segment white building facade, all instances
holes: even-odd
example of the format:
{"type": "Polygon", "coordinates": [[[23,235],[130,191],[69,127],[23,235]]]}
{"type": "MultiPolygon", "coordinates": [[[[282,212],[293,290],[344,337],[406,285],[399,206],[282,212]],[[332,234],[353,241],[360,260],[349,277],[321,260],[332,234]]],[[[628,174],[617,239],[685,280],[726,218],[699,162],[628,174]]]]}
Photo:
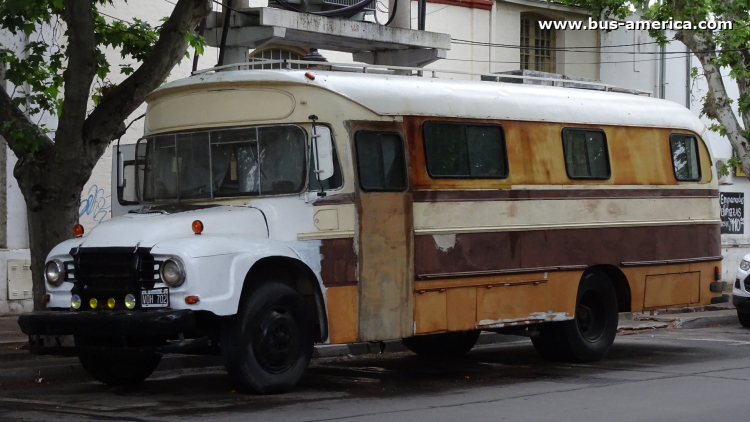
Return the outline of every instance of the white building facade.
{"type": "MultiPolygon", "coordinates": [[[[670,42],[663,60],[659,48],[645,31],[557,30],[543,30],[538,25],[538,20],[577,21],[588,22],[589,16],[586,10],[537,0],[426,0],[426,31],[451,34],[453,42],[445,58],[426,67],[435,70],[456,70],[475,73],[492,73],[514,71],[521,69],[546,72],[607,83],[625,88],[651,92],[653,96],[665,98],[688,107],[698,114],[705,87],[689,78],[689,68],[697,65],[680,42],[670,42]]],[[[22,286],[31,280],[24,268],[29,257],[25,203],[12,175],[15,158],[7,146],[0,155],[0,181],[5,188],[0,193],[0,315],[21,313],[32,309],[31,299],[24,295],[22,286]]],[[[112,145],[97,165],[81,196],[80,221],[87,231],[111,216],[112,201],[117,201],[110,190],[112,145]]],[[[153,0],[116,0],[104,12],[112,19],[131,21],[136,18],[158,25],[162,18],[169,15],[174,7],[172,2],[153,0]]],[[[721,236],[724,249],[724,281],[732,281],[738,260],[750,250],[750,236],[744,228],[742,233],[721,236]]],[[[725,139],[710,132],[709,137],[715,158],[731,157],[731,148],[725,139]]],[[[748,192],[750,183],[745,177],[727,178],[721,192],[748,192]]],[[[248,53],[250,57],[262,57],[271,50],[284,49],[297,58],[307,53],[305,49],[268,45],[248,53]]],[[[114,85],[125,78],[116,71],[123,62],[118,52],[109,49],[107,56],[114,71],[108,78],[114,85]]],[[[330,62],[352,62],[352,54],[325,50],[325,46],[315,46],[330,62]]],[[[121,143],[135,143],[143,132],[143,120],[137,120],[122,138],[121,143]]],[[[189,76],[192,66],[192,57],[183,61],[170,73],[169,81],[189,76]]],[[[198,68],[213,67],[218,61],[218,50],[208,47],[199,60],[198,68]]],[[[25,38],[0,33],[0,42],[21,52],[25,38]]],[[[411,27],[417,29],[417,1],[411,1],[411,27]]],[[[441,77],[468,78],[473,76],[439,72],[441,77]]],[[[266,0],[250,0],[251,7],[266,7],[266,0]]],[[[145,112],[144,104],[130,117],[129,122],[145,112]]],[[[379,22],[386,22],[387,14],[379,11],[379,22]]],[[[55,119],[48,119],[48,127],[55,128],[55,119]]],[[[12,93],[14,87],[4,84],[3,88],[12,93]]]]}

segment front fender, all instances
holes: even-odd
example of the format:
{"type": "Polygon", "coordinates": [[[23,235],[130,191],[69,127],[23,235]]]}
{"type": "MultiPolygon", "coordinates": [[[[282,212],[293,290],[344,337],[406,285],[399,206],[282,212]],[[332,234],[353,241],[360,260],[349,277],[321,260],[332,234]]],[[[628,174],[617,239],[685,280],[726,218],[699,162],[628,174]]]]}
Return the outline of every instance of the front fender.
{"type": "Polygon", "coordinates": [[[200,236],[163,241],[153,247],[151,253],[157,261],[177,256],[184,263],[186,274],[185,282],[180,287],[170,289],[170,304],[173,309],[205,310],[221,316],[233,315],[237,312],[244,282],[247,274],[255,263],[264,258],[271,257],[284,257],[296,259],[308,265],[287,243],[267,239],[227,236],[200,236]],[[199,304],[191,305],[185,304],[185,296],[196,295],[200,298],[199,304]]]}

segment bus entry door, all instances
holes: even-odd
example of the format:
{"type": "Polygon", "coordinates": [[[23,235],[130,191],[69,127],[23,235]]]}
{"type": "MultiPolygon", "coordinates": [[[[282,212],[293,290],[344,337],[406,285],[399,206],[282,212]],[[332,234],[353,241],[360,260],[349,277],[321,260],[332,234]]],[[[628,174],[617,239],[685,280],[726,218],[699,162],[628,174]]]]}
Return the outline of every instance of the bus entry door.
{"type": "Polygon", "coordinates": [[[358,297],[359,303],[358,330],[360,342],[403,338],[413,336],[413,259],[412,198],[407,189],[407,176],[403,142],[400,133],[393,131],[362,130],[355,133],[355,149],[358,177],[356,201],[358,217],[357,237],[358,251],[358,297]]]}

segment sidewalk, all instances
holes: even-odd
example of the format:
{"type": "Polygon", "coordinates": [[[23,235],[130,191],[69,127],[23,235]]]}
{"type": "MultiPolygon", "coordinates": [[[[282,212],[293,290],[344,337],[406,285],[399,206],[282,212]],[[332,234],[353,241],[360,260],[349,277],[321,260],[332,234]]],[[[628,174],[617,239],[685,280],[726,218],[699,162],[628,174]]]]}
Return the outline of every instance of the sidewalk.
{"type": "MultiPolygon", "coordinates": [[[[27,349],[27,337],[21,332],[17,324],[17,316],[0,317],[0,388],[10,384],[25,383],[33,383],[38,375],[50,382],[84,380],[89,378],[75,357],[39,356],[30,354],[27,349]]],[[[653,312],[620,313],[618,335],[626,335],[645,330],[662,329],[700,328],[733,325],[739,326],[735,309],[729,305],[713,305],[702,307],[676,309],[653,312]]],[[[320,345],[315,347],[313,358],[327,358],[385,352],[402,352],[407,350],[399,340],[380,343],[360,343],[341,345],[320,345]]],[[[202,368],[223,366],[221,357],[215,356],[166,355],[156,371],[195,370],[202,368]]],[[[525,341],[523,337],[490,333],[483,333],[478,342],[478,346],[525,341]]]]}

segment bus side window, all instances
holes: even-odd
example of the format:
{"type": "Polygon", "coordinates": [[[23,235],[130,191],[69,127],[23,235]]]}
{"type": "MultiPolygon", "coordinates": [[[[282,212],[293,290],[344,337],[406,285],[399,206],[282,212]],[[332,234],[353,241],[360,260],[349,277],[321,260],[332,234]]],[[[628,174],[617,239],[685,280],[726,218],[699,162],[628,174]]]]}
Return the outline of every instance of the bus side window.
{"type": "Polygon", "coordinates": [[[315,172],[315,161],[313,148],[310,148],[309,171],[309,191],[320,191],[322,186],[322,190],[327,191],[340,189],[343,185],[343,179],[336,147],[335,138],[332,143],[333,175],[326,180],[318,181],[315,172]]]}
{"type": "Polygon", "coordinates": [[[674,133],[670,135],[670,148],[672,157],[674,176],[679,181],[697,181],[701,180],[701,175],[698,151],[697,139],[691,135],[674,133]]]}
{"type": "Polygon", "coordinates": [[[606,137],[604,131],[597,129],[580,129],[564,128],[562,131],[563,147],[567,174],[570,179],[609,179],[611,174],[606,137]]]}
{"type": "Polygon", "coordinates": [[[423,129],[427,170],[431,178],[491,178],[502,179],[508,177],[508,169],[503,130],[499,125],[452,123],[445,122],[424,122],[423,129]]]}
{"type": "Polygon", "coordinates": [[[355,145],[359,183],[362,190],[367,191],[404,191],[407,185],[403,144],[401,138],[397,133],[369,131],[358,131],[355,136],[355,145]]]}

